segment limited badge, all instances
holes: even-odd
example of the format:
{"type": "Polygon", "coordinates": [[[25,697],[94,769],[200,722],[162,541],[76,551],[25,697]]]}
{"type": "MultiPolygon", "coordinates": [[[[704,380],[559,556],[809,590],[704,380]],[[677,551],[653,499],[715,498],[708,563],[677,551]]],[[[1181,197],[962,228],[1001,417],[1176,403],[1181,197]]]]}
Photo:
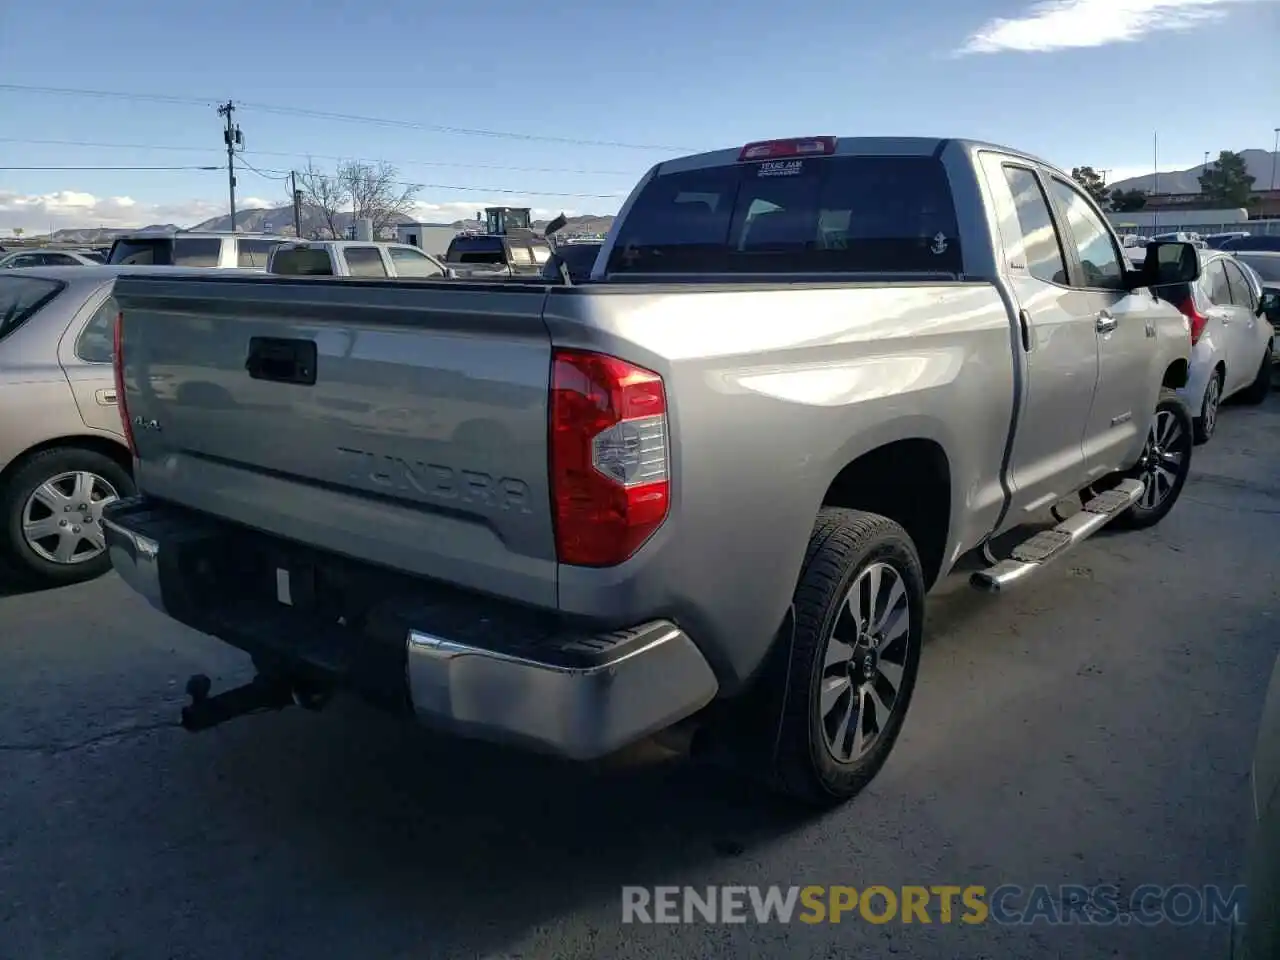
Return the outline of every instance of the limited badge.
{"type": "Polygon", "coordinates": [[[930,249],[932,253],[938,255],[944,254],[948,247],[947,237],[941,231],[934,236],[930,249]]]}

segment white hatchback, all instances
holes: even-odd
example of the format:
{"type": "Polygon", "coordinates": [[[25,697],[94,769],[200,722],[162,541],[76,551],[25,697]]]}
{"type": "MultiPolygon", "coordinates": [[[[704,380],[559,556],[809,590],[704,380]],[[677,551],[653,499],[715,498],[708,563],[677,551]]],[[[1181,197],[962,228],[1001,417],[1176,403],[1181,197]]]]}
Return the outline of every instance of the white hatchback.
{"type": "Polygon", "coordinates": [[[1247,403],[1261,403],[1270,391],[1273,331],[1269,323],[1257,315],[1262,290],[1253,271],[1243,269],[1230,253],[1205,249],[1200,251],[1201,276],[1194,284],[1162,291],[1190,320],[1193,349],[1188,383],[1178,391],[1193,411],[1197,443],[1207,442],[1214,433],[1221,403],[1234,395],[1247,403]]]}

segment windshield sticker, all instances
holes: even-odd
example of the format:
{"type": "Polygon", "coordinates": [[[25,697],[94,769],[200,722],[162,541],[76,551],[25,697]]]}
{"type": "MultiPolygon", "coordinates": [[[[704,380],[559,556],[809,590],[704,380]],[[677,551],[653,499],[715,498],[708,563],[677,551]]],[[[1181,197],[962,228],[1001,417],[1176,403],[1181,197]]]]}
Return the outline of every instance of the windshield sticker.
{"type": "Polygon", "coordinates": [[[947,237],[941,231],[934,236],[930,249],[933,254],[938,255],[945,253],[948,247],[947,237]]]}
{"type": "Polygon", "coordinates": [[[763,163],[758,167],[757,177],[774,177],[798,175],[803,172],[804,160],[789,160],[787,161],[771,161],[763,163]]]}

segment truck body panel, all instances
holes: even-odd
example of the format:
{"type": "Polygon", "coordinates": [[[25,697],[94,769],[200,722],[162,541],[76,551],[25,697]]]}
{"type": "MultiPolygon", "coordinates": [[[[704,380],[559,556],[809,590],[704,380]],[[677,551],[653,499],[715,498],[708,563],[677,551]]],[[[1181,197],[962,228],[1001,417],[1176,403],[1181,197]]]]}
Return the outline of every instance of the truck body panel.
{"type": "Polygon", "coordinates": [[[414,286],[390,281],[352,282],[274,278],[258,283],[137,284],[127,277],[117,284],[117,298],[125,314],[124,351],[129,413],[149,426],[135,427],[139,484],[159,498],[387,567],[554,606],[555,573],[547,489],[546,406],[550,343],[540,316],[542,292],[518,287],[479,297],[433,288],[424,305],[414,286]],[[314,343],[318,358],[314,386],[255,379],[245,368],[253,337],[314,343]]]}

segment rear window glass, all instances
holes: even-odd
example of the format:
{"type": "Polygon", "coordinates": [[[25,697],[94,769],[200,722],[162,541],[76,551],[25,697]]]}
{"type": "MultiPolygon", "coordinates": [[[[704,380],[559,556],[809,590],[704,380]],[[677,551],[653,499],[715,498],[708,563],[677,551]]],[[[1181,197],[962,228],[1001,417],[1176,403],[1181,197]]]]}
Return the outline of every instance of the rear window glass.
{"type": "Polygon", "coordinates": [[[283,247],[274,253],[270,263],[270,270],[273,274],[307,276],[333,276],[332,264],[328,250],[324,248],[307,248],[283,247]]]}
{"type": "Polygon", "coordinates": [[[446,262],[490,264],[506,264],[506,251],[501,237],[483,236],[475,237],[455,237],[449,246],[446,256],[446,262]]]}
{"type": "Polygon", "coordinates": [[[1269,283],[1280,282],[1280,257],[1252,256],[1242,255],[1237,258],[1250,267],[1265,281],[1269,283]]]}
{"type": "Polygon", "coordinates": [[[40,278],[11,276],[0,278],[0,341],[8,336],[59,294],[65,287],[65,283],[40,278]]]}
{"type": "Polygon", "coordinates": [[[147,265],[172,265],[172,238],[157,238],[155,239],[122,239],[115,242],[111,249],[108,262],[112,264],[147,265]]]}
{"type": "Polygon", "coordinates": [[[607,267],[610,274],[828,272],[960,274],[962,259],[952,195],[942,162],[931,157],[858,157],[794,159],[738,164],[661,175],[646,184],[620,228],[607,267]]]}

